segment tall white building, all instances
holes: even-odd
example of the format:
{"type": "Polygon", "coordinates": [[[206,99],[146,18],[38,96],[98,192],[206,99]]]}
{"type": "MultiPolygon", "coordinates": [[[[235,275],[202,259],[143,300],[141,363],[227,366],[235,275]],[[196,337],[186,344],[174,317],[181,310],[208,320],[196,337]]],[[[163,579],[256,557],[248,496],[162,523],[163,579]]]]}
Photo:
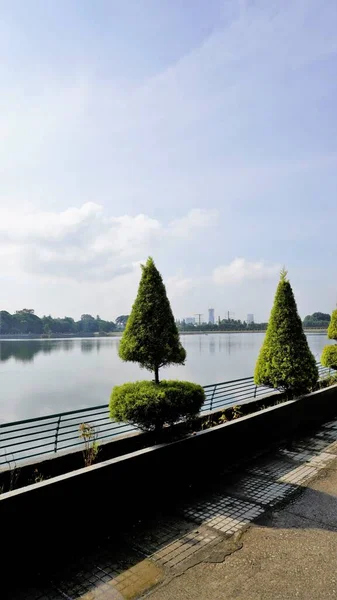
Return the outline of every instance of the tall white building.
{"type": "Polygon", "coordinates": [[[248,326],[249,324],[253,324],[254,322],[254,314],[247,314],[247,322],[248,326]]]}
{"type": "Polygon", "coordinates": [[[209,317],[208,321],[210,324],[214,324],[215,323],[214,308],[209,308],[208,311],[209,317]]]}

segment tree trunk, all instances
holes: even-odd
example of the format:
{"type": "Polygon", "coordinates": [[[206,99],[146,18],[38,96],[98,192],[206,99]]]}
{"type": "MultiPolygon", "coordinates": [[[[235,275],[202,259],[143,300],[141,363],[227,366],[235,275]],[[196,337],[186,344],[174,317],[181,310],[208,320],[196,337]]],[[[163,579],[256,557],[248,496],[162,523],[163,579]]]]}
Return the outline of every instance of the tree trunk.
{"type": "Polygon", "coordinates": [[[157,366],[156,365],[154,369],[155,377],[155,383],[158,384],[159,384],[159,367],[157,366]]]}

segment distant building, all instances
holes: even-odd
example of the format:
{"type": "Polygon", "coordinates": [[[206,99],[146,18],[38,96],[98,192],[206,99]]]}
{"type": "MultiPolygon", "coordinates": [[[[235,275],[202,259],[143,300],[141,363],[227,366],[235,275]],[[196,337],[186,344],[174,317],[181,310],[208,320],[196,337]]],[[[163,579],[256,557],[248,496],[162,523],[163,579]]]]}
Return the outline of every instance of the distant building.
{"type": "Polygon", "coordinates": [[[189,325],[195,325],[195,317],[187,317],[184,319],[186,324],[189,325]]]}
{"type": "Polygon", "coordinates": [[[247,322],[248,326],[250,324],[254,324],[254,314],[247,314],[247,322]]]}
{"type": "Polygon", "coordinates": [[[209,318],[208,320],[209,324],[214,324],[215,322],[215,313],[214,308],[209,308],[208,310],[209,318]]]}

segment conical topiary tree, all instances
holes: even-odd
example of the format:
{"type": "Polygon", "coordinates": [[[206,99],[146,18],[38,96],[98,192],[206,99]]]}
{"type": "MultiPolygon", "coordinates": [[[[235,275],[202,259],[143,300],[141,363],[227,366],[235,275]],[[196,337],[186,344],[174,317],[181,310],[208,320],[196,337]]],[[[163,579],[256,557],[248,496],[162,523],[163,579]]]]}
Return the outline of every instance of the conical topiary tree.
{"type": "MultiPolygon", "coordinates": [[[[321,362],[323,366],[337,370],[337,344],[333,345],[328,345],[324,347],[321,357],[321,362]]],[[[329,339],[337,340],[337,309],[335,309],[332,314],[327,334],[329,339]]]]}
{"type": "Polygon", "coordinates": [[[137,295],[119,347],[119,355],[122,360],[136,362],[142,367],[154,372],[155,383],[159,383],[159,369],[170,364],[184,364],[186,353],[180,342],[179,335],[162,278],[154,263],[153,258],[148,258],[146,265],[142,265],[142,275],[137,295]]]}
{"type": "Polygon", "coordinates": [[[298,313],[296,303],[290,283],[287,277],[287,272],[282,270],[273,305],[264,342],[261,349],[256,365],[254,378],[257,385],[263,385],[295,393],[303,393],[309,391],[316,383],[318,379],[318,369],[314,357],[309,348],[307,340],[302,327],[302,322],[298,313]]]}

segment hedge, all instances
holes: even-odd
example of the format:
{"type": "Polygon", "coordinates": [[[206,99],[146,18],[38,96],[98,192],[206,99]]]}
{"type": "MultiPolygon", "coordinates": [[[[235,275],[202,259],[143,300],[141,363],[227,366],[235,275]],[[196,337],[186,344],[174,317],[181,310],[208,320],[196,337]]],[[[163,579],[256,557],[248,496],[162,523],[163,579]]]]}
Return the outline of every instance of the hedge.
{"type": "Polygon", "coordinates": [[[165,425],[170,425],[181,420],[190,420],[198,414],[205,399],[205,394],[202,386],[186,381],[164,380],[159,384],[149,381],[140,381],[117,386],[113,389],[110,400],[110,417],[117,422],[128,422],[146,431],[161,429],[165,425]]]}

